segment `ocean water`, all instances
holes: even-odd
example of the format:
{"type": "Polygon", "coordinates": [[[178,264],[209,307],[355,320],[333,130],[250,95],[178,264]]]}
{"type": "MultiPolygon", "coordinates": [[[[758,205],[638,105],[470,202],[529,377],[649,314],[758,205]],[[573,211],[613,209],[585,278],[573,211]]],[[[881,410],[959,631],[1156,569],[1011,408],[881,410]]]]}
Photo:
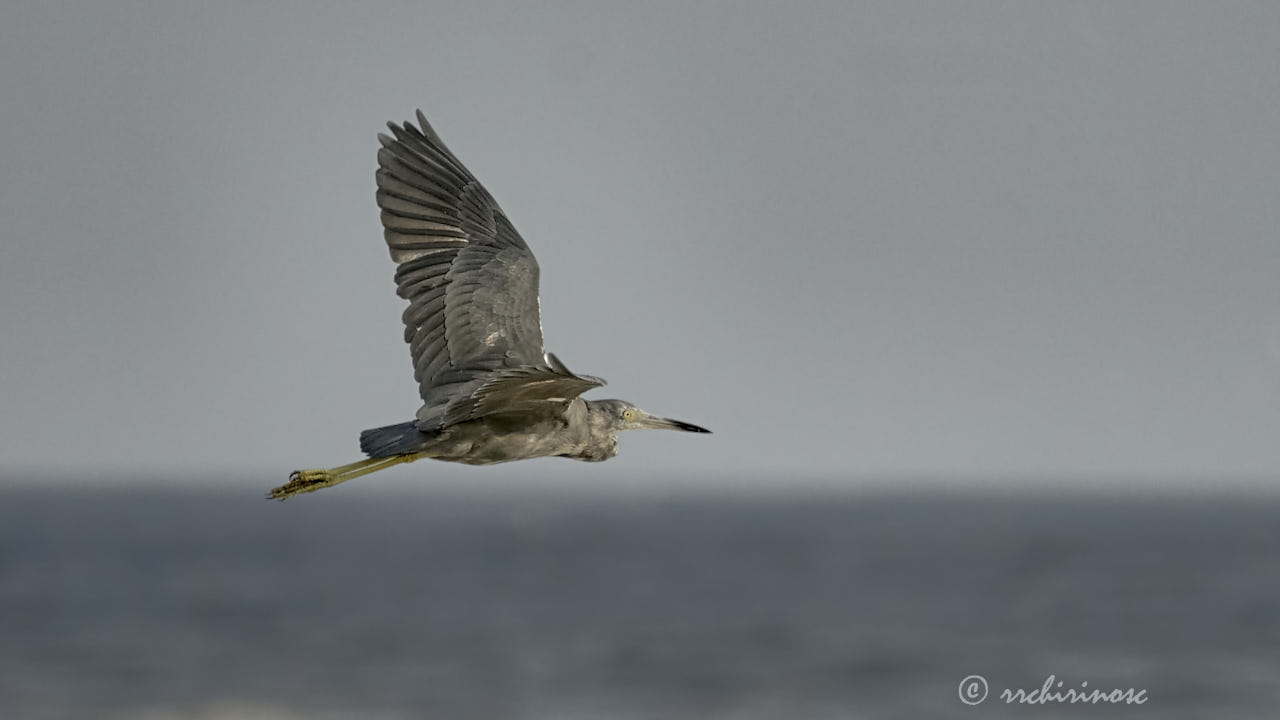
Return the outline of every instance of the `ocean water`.
{"type": "Polygon", "coordinates": [[[264,502],[258,489],[184,491],[149,488],[106,490],[56,487],[0,490],[0,718],[327,718],[572,719],[1123,718],[1268,717],[1280,706],[1280,504],[1273,500],[1149,499],[1077,496],[1025,497],[954,493],[942,497],[824,492],[748,497],[687,493],[638,495],[569,493],[551,490],[371,492],[352,485],[282,503],[264,502]],[[1144,704],[1005,703],[1000,691],[1041,689],[1052,674],[1051,689],[1141,689],[1144,704]],[[960,682],[971,674],[985,677],[989,693],[978,707],[961,702],[960,682]]]}

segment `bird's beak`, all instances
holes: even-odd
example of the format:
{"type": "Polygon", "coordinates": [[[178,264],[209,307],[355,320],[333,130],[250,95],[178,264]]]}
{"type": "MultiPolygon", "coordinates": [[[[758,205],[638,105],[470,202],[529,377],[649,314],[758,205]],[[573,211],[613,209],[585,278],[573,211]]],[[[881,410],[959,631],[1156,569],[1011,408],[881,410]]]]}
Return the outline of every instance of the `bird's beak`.
{"type": "Polygon", "coordinates": [[[689,423],[677,420],[645,414],[635,422],[642,427],[650,429],[666,429],[709,434],[711,431],[702,427],[689,423]]]}

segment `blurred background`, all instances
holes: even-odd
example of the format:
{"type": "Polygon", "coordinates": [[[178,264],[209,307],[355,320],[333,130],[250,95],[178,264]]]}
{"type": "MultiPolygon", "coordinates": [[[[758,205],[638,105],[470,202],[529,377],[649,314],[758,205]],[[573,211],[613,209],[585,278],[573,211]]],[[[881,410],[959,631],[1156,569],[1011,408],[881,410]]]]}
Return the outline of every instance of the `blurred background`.
{"type": "Polygon", "coordinates": [[[1131,717],[1253,717],[1280,702],[1280,525],[1276,524],[1280,413],[1280,9],[1269,3],[590,3],[232,3],[207,5],[9,3],[0,9],[0,694],[3,717],[738,718],[1077,717],[1109,708],[1005,705],[998,691],[1063,681],[1063,688],[1147,688],[1149,702],[1122,710],[1131,717]],[[714,429],[715,435],[628,434],[619,457],[603,465],[549,459],[484,468],[418,463],[281,505],[259,499],[293,469],[355,461],[359,430],[412,418],[418,403],[373,194],[377,131],[419,108],[513,219],[540,259],[546,344],[573,369],[609,379],[608,396],[714,429]],[[992,696],[975,711],[957,693],[962,677],[987,677],[992,696]]]}

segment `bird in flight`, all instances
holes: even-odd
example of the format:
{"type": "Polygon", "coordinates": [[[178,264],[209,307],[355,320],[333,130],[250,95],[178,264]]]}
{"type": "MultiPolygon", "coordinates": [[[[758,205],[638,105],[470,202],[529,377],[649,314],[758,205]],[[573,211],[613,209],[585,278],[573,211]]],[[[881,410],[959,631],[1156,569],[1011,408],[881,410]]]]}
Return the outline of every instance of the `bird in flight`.
{"type": "Polygon", "coordinates": [[[376,200],[396,273],[397,294],[409,302],[402,317],[423,404],[412,421],[362,431],[359,444],[367,459],[335,468],[293,471],[288,483],[269,491],[267,498],[281,500],[330,486],[386,468],[424,458],[480,465],[547,456],[599,462],[617,455],[617,432],[632,429],[670,429],[709,434],[703,427],[650,414],[623,400],[582,400],[581,393],[606,384],[602,379],[572,372],[553,354],[545,352],[539,311],[539,267],[530,249],[490,194],[457,159],[418,111],[418,125],[387,123],[392,135],[379,134],[376,200]]]}

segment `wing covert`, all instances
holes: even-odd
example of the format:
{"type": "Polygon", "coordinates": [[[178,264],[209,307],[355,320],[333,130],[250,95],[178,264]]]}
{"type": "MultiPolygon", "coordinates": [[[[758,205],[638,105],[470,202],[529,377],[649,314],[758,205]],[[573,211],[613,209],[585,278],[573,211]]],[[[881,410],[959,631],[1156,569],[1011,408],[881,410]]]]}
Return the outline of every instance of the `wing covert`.
{"type": "Polygon", "coordinates": [[[551,355],[551,365],[524,366],[493,371],[458,371],[444,374],[441,385],[434,390],[450,400],[446,403],[427,402],[417,415],[418,426],[422,429],[432,429],[496,414],[553,415],[563,412],[567,405],[585,391],[606,384],[601,378],[573,374],[551,355]]]}

